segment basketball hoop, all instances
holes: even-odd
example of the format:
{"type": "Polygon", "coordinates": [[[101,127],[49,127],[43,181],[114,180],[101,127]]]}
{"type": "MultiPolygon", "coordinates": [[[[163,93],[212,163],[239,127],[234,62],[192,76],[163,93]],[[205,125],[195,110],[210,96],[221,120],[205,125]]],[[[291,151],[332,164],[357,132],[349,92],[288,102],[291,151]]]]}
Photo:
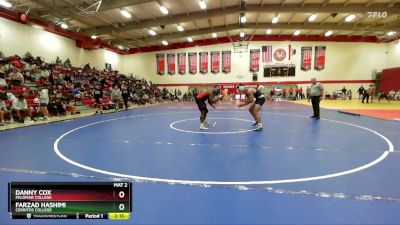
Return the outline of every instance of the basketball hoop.
{"type": "Polygon", "coordinates": [[[74,13],[75,13],[81,16],[91,16],[95,15],[98,11],[102,3],[102,0],[88,0],[85,2],[89,5],[86,7],[80,7],[76,9],[73,9],[74,13]]]}
{"type": "Polygon", "coordinates": [[[234,53],[239,53],[241,58],[242,54],[243,53],[244,53],[248,52],[248,48],[249,42],[247,41],[239,41],[231,43],[233,44],[234,53]]]}
{"type": "Polygon", "coordinates": [[[245,77],[242,75],[237,75],[236,77],[239,79],[243,79],[245,77]]]}

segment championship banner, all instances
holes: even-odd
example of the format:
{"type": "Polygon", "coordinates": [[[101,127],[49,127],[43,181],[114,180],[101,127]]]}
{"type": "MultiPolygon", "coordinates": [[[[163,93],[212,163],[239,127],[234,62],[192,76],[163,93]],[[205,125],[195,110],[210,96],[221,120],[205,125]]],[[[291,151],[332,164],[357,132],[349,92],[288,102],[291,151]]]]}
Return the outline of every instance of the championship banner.
{"type": "Polygon", "coordinates": [[[193,52],[189,52],[188,54],[189,64],[189,73],[192,74],[196,74],[197,70],[197,53],[193,52]]]}
{"type": "Polygon", "coordinates": [[[326,46],[317,46],[315,47],[315,51],[314,66],[315,70],[323,70],[325,66],[325,62],[326,46]]]}
{"type": "Polygon", "coordinates": [[[208,72],[208,52],[200,52],[199,54],[200,60],[199,59],[200,66],[199,64],[200,70],[200,71],[203,75],[204,74],[208,72]]]}
{"type": "Polygon", "coordinates": [[[162,75],[166,74],[165,73],[165,55],[163,54],[156,54],[157,66],[157,74],[162,75]]]}
{"type": "Polygon", "coordinates": [[[301,68],[303,71],[307,71],[311,69],[312,51],[312,47],[302,47],[301,50],[301,68]]]}
{"type": "Polygon", "coordinates": [[[168,74],[173,75],[174,75],[176,71],[175,54],[176,53],[169,53],[167,54],[168,70],[168,74]]]}
{"type": "Polygon", "coordinates": [[[231,51],[222,51],[222,71],[225,73],[230,73],[231,69],[231,51]]]}
{"type": "Polygon", "coordinates": [[[210,52],[211,62],[211,72],[215,74],[215,73],[219,73],[220,61],[220,52],[218,51],[212,51],[210,52]]]}
{"type": "Polygon", "coordinates": [[[260,49],[251,49],[250,52],[250,71],[253,72],[258,72],[259,70],[260,51],[260,49]]]}
{"type": "Polygon", "coordinates": [[[185,74],[186,72],[186,53],[179,53],[177,54],[178,56],[178,70],[179,74],[185,74]]]}

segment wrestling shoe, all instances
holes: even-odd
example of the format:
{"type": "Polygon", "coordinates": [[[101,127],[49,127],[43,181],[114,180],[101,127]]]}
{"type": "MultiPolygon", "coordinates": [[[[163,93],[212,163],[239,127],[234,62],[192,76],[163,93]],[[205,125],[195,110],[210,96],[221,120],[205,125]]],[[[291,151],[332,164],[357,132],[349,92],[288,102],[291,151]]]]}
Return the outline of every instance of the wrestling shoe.
{"type": "Polygon", "coordinates": [[[207,130],[210,129],[203,124],[200,125],[200,130],[207,130]]]}
{"type": "Polygon", "coordinates": [[[257,128],[253,131],[262,131],[263,129],[263,128],[262,124],[259,124],[255,127],[257,128]]]}

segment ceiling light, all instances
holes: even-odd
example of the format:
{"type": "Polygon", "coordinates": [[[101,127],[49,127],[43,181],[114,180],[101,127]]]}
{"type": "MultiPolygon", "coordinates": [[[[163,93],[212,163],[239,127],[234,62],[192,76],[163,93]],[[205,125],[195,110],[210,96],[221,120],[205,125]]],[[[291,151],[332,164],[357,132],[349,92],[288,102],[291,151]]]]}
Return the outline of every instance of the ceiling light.
{"type": "Polygon", "coordinates": [[[273,25],[274,24],[278,22],[279,20],[279,19],[276,15],[272,20],[273,25]]]}
{"type": "Polygon", "coordinates": [[[212,33],[212,37],[215,38],[217,37],[217,33],[212,33]]]}
{"type": "Polygon", "coordinates": [[[0,0],[0,5],[6,7],[7,8],[9,8],[13,5],[5,0],[0,0]]]}
{"type": "Polygon", "coordinates": [[[317,15],[315,14],[313,14],[309,16],[308,20],[309,22],[313,22],[317,17],[317,15]]]}
{"type": "Polygon", "coordinates": [[[239,35],[242,39],[245,35],[245,34],[242,30],[239,35]]]}
{"type": "Polygon", "coordinates": [[[169,45],[168,44],[168,42],[164,40],[163,39],[162,44],[165,46],[169,45]]]}
{"type": "Polygon", "coordinates": [[[203,10],[207,8],[206,4],[204,0],[200,0],[199,3],[201,9],[203,10]]]}
{"type": "Polygon", "coordinates": [[[193,39],[190,37],[187,38],[188,42],[193,42],[193,39]]]}
{"type": "Polygon", "coordinates": [[[183,26],[179,25],[177,27],[178,31],[183,32],[181,31],[185,31],[184,30],[183,26]]]}
{"type": "Polygon", "coordinates": [[[356,15],[354,14],[350,14],[352,15],[348,15],[345,19],[346,22],[350,22],[356,18],[356,15]]]}
{"type": "Polygon", "coordinates": [[[92,35],[91,38],[92,39],[96,39],[98,37],[96,35],[92,35]]]}
{"type": "Polygon", "coordinates": [[[267,29],[266,32],[266,34],[271,34],[272,32],[272,30],[271,29],[267,29]]]}
{"type": "Polygon", "coordinates": [[[391,31],[387,33],[388,36],[392,36],[396,34],[396,32],[395,31],[391,31]]]}
{"type": "Polygon", "coordinates": [[[68,25],[64,23],[61,23],[61,28],[66,29],[68,28],[68,25]]]}
{"type": "Polygon", "coordinates": [[[296,36],[300,34],[300,30],[296,30],[294,33],[295,37],[296,36]]]}
{"type": "Polygon", "coordinates": [[[155,36],[157,34],[154,30],[150,30],[148,31],[150,35],[155,36]]]}
{"type": "Polygon", "coordinates": [[[330,36],[334,33],[331,31],[327,31],[325,34],[326,37],[330,36]]]}
{"type": "Polygon", "coordinates": [[[242,23],[246,23],[247,20],[245,16],[241,16],[240,19],[241,24],[242,23]]]}
{"type": "Polygon", "coordinates": [[[168,9],[166,7],[162,6],[160,6],[160,10],[164,15],[165,13],[165,15],[169,13],[168,9]]]}
{"type": "Polygon", "coordinates": [[[132,16],[130,12],[129,14],[129,12],[125,10],[122,10],[120,11],[121,15],[122,15],[127,18],[131,18],[132,16]]]}

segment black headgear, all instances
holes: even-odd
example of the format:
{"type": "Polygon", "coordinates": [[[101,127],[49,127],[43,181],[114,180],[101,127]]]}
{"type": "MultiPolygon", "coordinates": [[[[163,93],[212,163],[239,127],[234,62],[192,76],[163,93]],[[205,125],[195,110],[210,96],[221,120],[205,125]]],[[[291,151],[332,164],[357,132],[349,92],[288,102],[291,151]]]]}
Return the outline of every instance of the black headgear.
{"type": "Polygon", "coordinates": [[[219,95],[220,93],[220,86],[219,85],[215,85],[213,88],[213,94],[215,95],[219,95]]]}
{"type": "Polygon", "coordinates": [[[244,91],[245,87],[244,85],[240,83],[237,88],[240,92],[244,91]]]}

